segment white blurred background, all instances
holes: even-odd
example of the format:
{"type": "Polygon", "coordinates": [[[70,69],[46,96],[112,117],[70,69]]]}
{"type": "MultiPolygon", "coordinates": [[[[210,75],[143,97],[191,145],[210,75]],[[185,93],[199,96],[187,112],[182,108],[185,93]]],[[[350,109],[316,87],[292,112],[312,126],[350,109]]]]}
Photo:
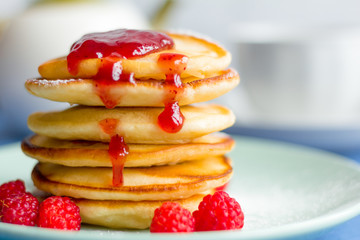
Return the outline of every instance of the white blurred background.
{"type": "Polygon", "coordinates": [[[237,123],[230,131],[243,134],[296,142],[332,150],[360,147],[360,28],[360,1],[354,0],[221,0],[184,0],[174,1],[152,0],[114,1],[47,1],[13,0],[0,2],[0,96],[0,143],[12,140],[17,140],[29,133],[26,127],[26,116],[34,111],[60,108],[68,105],[56,103],[30,96],[24,89],[23,85],[26,78],[37,77],[37,66],[42,62],[54,57],[67,54],[71,44],[86,32],[101,31],[122,27],[137,28],[147,28],[152,27],[173,30],[188,30],[206,35],[225,46],[233,55],[232,67],[239,71],[242,81],[239,87],[216,101],[232,108],[237,116],[237,123]]]}

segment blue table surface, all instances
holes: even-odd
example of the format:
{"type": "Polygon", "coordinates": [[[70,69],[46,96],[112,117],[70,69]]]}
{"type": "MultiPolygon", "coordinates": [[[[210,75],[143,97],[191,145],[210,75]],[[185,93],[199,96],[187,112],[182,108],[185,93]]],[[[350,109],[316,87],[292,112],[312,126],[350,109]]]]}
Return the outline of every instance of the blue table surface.
{"type": "MultiPolygon", "coordinates": [[[[324,232],[319,235],[308,236],[305,238],[299,238],[301,239],[324,240],[360,240],[360,215],[344,223],[324,232]]],[[[360,145],[358,150],[353,150],[350,152],[339,153],[355,161],[360,164],[360,145]]],[[[19,136],[15,136],[6,138],[3,135],[0,139],[0,145],[2,145],[17,141],[20,141],[21,138],[19,136]]],[[[1,237],[0,235],[0,239],[2,239],[1,237]]]]}

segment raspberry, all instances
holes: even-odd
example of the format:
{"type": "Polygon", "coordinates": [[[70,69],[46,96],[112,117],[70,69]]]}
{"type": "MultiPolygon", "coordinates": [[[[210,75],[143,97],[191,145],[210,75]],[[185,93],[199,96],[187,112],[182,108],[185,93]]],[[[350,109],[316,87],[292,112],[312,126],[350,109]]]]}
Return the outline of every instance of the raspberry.
{"type": "Polygon", "coordinates": [[[194,231],[194,219],[190,211],[181,207],[179,203],[173,202],[165,202],[160,207],[155,210],[154,215],[150,228],[150,232],[190,232],[194,231]]]}
{"type": "Polygon", "coordinates": [[[230,197],[226,192],[222,191],[216,191],[213,195],[209,195],[205,196],[199,206],[198,210],[194,211],[193,215],[195,219],[195,230],[198,231],[223,230],[238,229],[242,229],[244,222],[244,215],[239,204],[235,199],[230,197]]]}
{"type": "Polygon", "coordinates": [[[5,183],[0,186],[0,213],[1,215],[2,204],[5,199],[11,195],[17,195],[15,194],[25,193],[25,189],[24,182],[20,180],[15,180],[17,181],[12,181],[5,183]]]}
{"type": "Polygon", "coordinates": [[[33,226],[35,225],[35,221],[37,217],[39,207],[39,203],[37,199],[33,195],[29,193],[22,193],[10,196],[4,199],[3,203],[3,207],[1,217],[2,222],[15,224],[22,225],[33,226]]]}
{"type": "Polygon", "coordinates": [[[40,204],[38,220],[37,224],[39,227],[59,229],[68,230],[76,230],[76,231],[80,230],[81,222],[80,211],[78,206],[68,197],[53,196],[46,199],[40,204]]]}

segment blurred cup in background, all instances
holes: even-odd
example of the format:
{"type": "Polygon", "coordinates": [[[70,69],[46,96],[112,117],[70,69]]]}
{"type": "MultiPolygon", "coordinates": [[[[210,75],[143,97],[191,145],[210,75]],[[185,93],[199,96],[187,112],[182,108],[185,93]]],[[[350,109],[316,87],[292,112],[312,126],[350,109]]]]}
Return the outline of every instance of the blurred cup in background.
{"type": "Polygon", "coordinates": [[[235,34],[232,38],[237,48],[234,57],[242,80],[241,84],[247,98],[248,110],[246,114],[240,112],[239,121],[247,121],[259,126],[306,127],[320,127],[354,125],[358,126],[360,121],[360,28],[353,27],[297,26],[291,26],[264,24],[238,24],[232,29],[235,34]]]}

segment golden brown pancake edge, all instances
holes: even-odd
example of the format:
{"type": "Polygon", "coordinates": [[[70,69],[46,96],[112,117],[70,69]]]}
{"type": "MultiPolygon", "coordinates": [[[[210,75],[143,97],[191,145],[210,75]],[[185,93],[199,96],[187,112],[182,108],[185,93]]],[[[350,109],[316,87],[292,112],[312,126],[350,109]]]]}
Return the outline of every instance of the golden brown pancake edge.
{"type": "MultiPolygon", "coordinates": [[[[67,102],[73,104],[78,104],[90,106],[104,106],[104,104],[96,92],[95,87],[95,81],[91,79],[71,79],[57,80],[35,79],[28,79],[25,84],[26,89],[33,95],[47,99],[60,102],[67,102]]],[[[199,79],[192,81],[183,83],[183,87],[178,92],[175,99],[181,106],[196,103],[208,101],[216,98],[228,92],[234,88],[239,84],[240,80],[238,73],[232,69],[222,71],[219,75],[203,79],[199,79]]],[[[165,99],[168,93],[169,84],[164,81],[150,80],[137,81],[133,84],[126,82],[118,82],[111,86],[110,95],[116,97],[118,103],[117,106],[145,106],[162,107],[165,99]]]]}
{"type": "Polygon", "coordinates": [[[80,209],[80,213],[83,223],[97,225],[117,229],[121,229],[125,228],[132,229],[144,229],[149,228],[155,209],[161,206],[165,202],[170,201],[179,203],[183,208],[187,209],[191,212],[195,211],[205,195],[206,194],[197,194],[188,198],[180,199],[172,199],[160,201],[142,201],[138,202],[130,201],[119,201],[109,200],[103,201],[99,200],[77,199],[73,199],[80,209]]]}
{"type": "MultiPolygon", "coordinates": [[[[216,133],[210,135],[204,136],[189,143],[181,144],[156,145],[154,144],[128,144],[129,148],[129,153],[126,158],[125,167],[147,167],[155,165],[175,164],[185,161],[189,161],[207,157],[223,155],[232,150],[234,146],[235,142],[229,135],[216,133]]],[[[38,135],[33,135],[24,139],[21,144],[22,150],[26,155],[41,162],[46,162],[68,166],[79,167],[83,166],[100,167],[111,167],[112,165],[108,152],[108,143],[100,142],[78,141],[69,141],[56,139],[38,135]]]]}
{"type": "Polygon", "coordinates": [[[176,133],[168,133],[162,130],[158,124],[158,115],[162,112],[163,108],[157,108],[135,107],[137,108],[125,107],[110,109],[100,107],[76,106],[63,111],[45,112],[40,112],[31,114],[28,119],[28,127],[37,134],[60,139],[69,140],[80,140],[109,142],[111,137],[105,133],[99,124],[102,120],[109,119],[115,119],[119,121],[114,133],[124,137],[126,143],[161,144],[185,143],[202,136],[225,129],[233,125],[235,121],[235,117],[231,110],[225,107],[214,104],[202,104],[204,105],[194,106],[189,105],[180,107],[185,119],[181,130],[176,133]]]}
{"type": "MultiPolygon", "coordinates": [[[[117,187],[113,187],[111,183],[111,167],[108,175],[100,176],[101,170],[97,169],[93,171],[100,171],[98,175],[87,173],[89,178],[80,177],[80,183],[78,180],[75,185],[72,179],[76,179],[80,176],[74,175],[71,178],[62,172],[53,172],[58,170],[50,170],[45,177],[39,168],[39,163],[33,168],[32,177],[35,186],[39,189],[54,195],[67,196],[75,198],[84,198],[96,200],[129,200],[134,201],[175,199],[186,198],[201,192],[221,186],[227,183],[230,179],[232,175],[232,168],[230,164],[230,159],[225,157],[219,157],[219,163],[224,168],[219,172],[211,174],[206,172],[199,176],[188,174],[178,168],[179,164],[172,170],[176,173],[164,171],[172,166],[165,166],[146,168],[138,168],[140,169],[128,168],[124,168],[124,186],[117,187]],[[135,182],[139,180],[139,177],[144,178],[140,181],[148,181],[147,178],[155,184],[141,185],[128,185],[125,181],[135,182]],[[101,182],[100,185],[98,183],[84,182],[82,179],[96,178],[95,177],[99,178],[101,182]],[[131,175],[126,176],[126,172],[131,170],[139,173],[134,177],[131,175]],[[49,177],[55,180],[47,179],[49,177]]],[[[193,171],[207,171],[205,163],[201,169],[193,171]]],[[[67,168],[74,172],[69,174],[76,174],[76,168],[67,168]]],[[[193,164],[197,161],[192,161],[185,164],[193,164]]],[[[40,163],[46,167],[47,163],[40,163]]],[[[89,179],[92,181],[99,181],[95,179],[89,179]]],[[[68,167],[58,166],[60,168],[66,168],[68,167]]],[[[53,169],[57,169],[55,165],[53,169]]]]}

